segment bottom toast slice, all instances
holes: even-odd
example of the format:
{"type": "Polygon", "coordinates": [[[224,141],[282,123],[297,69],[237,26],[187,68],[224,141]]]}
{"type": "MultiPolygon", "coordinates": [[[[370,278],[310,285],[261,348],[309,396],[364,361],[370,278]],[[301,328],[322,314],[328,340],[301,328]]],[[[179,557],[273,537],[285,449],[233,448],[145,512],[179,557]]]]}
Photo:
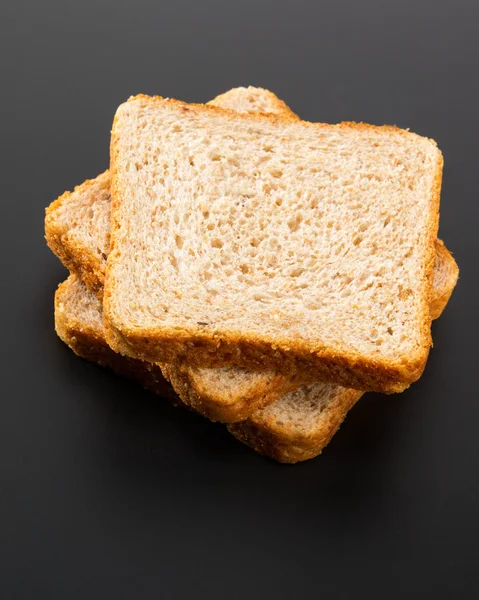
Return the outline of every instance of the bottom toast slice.
{"type": "MultiPolygon", "coordinates": [[[[270,405],[256,411],[247,420],[229,425],[228,429],[236,438],[262,454],[284,463],[294,463],[312,458],[321,453],[341,424],[347,413],[364,393],[331,384],[315,383],[287,393],[270,405]]],[[[111,368],[118,373],[138,380],[142,385],[178,405],[187,406],[176,395],[163,376],[159,366],[139,360],[121,356],[109,348],[104,338],[102,304],[94,294],[88,290],[78,277],[72,275],[59,286],[55,295],[55,327],[58,335],[75,353],[86,359],[111,368]]],[[[457,281],[458,273],[457,266],[448,251],[442,252],[438,248],[434,285],[434,297],[430,307],[433,318],[437,318],[445,307],[457,281]]]]}

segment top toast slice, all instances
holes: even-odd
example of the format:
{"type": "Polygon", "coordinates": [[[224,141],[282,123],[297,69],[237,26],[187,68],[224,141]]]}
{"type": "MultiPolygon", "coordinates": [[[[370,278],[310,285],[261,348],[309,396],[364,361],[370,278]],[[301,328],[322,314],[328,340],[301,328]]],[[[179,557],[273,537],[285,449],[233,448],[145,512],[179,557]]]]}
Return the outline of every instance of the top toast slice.
{"type": "Polygon", "coordinates": [[[443,156],[432,141],[396,128],[355,124],[325,125],[259,115],[247,116],[213,107],[186,104],[157,97],[137,96],[118,108],[113,127],[111,146],[112,190],[112,243],[108,262],[104,301],[107,339],[114,349],[148,360],[170,363],[179,357],[198,366],[238,365],[257,370],[272,368],[292,377],[299,375],[361,389],[391,392],[402,390],[421,375],[430,347],[430,302],[443,156]]]}

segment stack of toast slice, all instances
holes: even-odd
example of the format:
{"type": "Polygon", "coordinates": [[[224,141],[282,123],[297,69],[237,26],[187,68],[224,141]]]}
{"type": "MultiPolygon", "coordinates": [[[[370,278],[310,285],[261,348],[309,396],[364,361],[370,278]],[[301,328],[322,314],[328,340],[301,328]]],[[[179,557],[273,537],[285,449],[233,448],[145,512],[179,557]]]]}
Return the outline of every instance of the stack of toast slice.
{"type": "Polygon", "coordinates": [[[258,88],[238,88],[216,98],[208,107],[140,96],[119,107],[112,132],[112,169],[64,194],[47,209],[45,228],[48,245],[72,273],[55,294],[55,324],[58,335],[79,355],[139,380],[144,386],[211,419],[227,423],[232,434],[261,453],[283,462],[295,462],[319,455],[364,390],[401,391],[422,374],[430,343],[429,325],[444,309],[458,279],[457,263],[436,236],[442,157],[433,142],[398,129],[349,124],[330,126],[304,123],[272,93],[258,88]]]}

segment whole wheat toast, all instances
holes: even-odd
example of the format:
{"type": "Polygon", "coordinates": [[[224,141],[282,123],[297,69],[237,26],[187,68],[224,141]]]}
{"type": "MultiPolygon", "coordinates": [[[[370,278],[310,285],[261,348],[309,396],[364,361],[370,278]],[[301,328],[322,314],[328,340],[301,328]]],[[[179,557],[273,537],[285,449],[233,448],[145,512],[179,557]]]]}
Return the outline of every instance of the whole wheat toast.
{"type": "Polygon", "coordinates": [[[275,369],[289,376],[390,393],[402,391],[422,374],[431,345],[429,304],[431,295],[443,157],[434,142],[401,129],[357,124],[324,125],[259,114],[247,115],[219,108],[139,95],[118,107],[111,137],[112,203],[111,251],[107,263],[104,302],[106,339],[113,349],[146,360],[170,363],[179,358],[193,365],[213,367],[235,365],[258,370],[275,369]]]}
{"type": "MultiPolygon", "coordinates": [[[[108,171],[95,179],[78,186],[73,193],[66,193],[48,207],[45,223],[46,235],[49,245],[66,266],[80,275],[89,288],[102,299],[106,260],[109,250],[109,240],[110,196],[109,191],[110,179],[108,171]]],[[[299,384],[278,373],[256,373],[237,368],[207,369],[195,367],[177,361],[169,365],[163,365],[165,374],[172,382],[177,392],[200,412],[213,420],[232,422],[245,419],[259,407],[270,403],[290,390],[297,388],[299,384]]],[[[297,118],[274,94],[257,88],[238,88],[216,98],[212,103],[237,109],[245,105],[254,111],[259,106],[277,114],[288,114],[297,118]]],[[[447,253],[446,264],[450,264],[457,270],[454,260],[440,241],[437,246],[437,251],[447,253]]],[[[444,297],[443,306],[448,301],[444,297]]],[[[432,312],[433,319],[438,316],[432,312]]]]}
{"type": "MultiPolygon", "coordinates": [[[[331,384],[316,383],[286,394],[273,403],[256,411],[245,421],[228,425],[229,430],[235,437],[255,450],[280,462],[293,463],[315,457],[323,450],[339,427],[348,412],[363,393],[331,384]]],[[[107,344],[104,336],[102,306],[97,297],[85,287],[78,277],[71,275],[68,280],[60,285],[55,296],[55,327],[60,338],[77,354],[86,359],[111,368],[119,374],[136,379],[145,387],[167,398],[175,404],[189,407],[188,402],[182,402],[163,378],[161,369],[156,365],[116,354],[107,344]]],[[[434,318],[439,317],[456,283],[458,274],[457,267],[451,255],[446,251],[439,251],[436,262],[435,291],[432,303],[435,307],[434,318]]],[[[191,398],[187,392],[185,399],[191,398]]]]}

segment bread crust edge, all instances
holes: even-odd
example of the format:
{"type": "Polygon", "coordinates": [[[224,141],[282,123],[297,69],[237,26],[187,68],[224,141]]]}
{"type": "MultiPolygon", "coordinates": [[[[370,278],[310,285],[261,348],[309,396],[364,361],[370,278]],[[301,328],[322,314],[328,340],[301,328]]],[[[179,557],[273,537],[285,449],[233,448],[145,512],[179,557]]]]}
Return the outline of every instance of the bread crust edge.
{"type": "Polygon", "coordinates": [[[324,411],[325,418],[317,430],[309,434],[288,431],[288,427],[260,414],[242,422],[229,425],[227,430],[240,441],[259,453],[282,463],[292,464],[310,459],[319,455],[328,444],[341,425],[346,416],[364,393],[349,389],[343,391],[324,411]]]}

